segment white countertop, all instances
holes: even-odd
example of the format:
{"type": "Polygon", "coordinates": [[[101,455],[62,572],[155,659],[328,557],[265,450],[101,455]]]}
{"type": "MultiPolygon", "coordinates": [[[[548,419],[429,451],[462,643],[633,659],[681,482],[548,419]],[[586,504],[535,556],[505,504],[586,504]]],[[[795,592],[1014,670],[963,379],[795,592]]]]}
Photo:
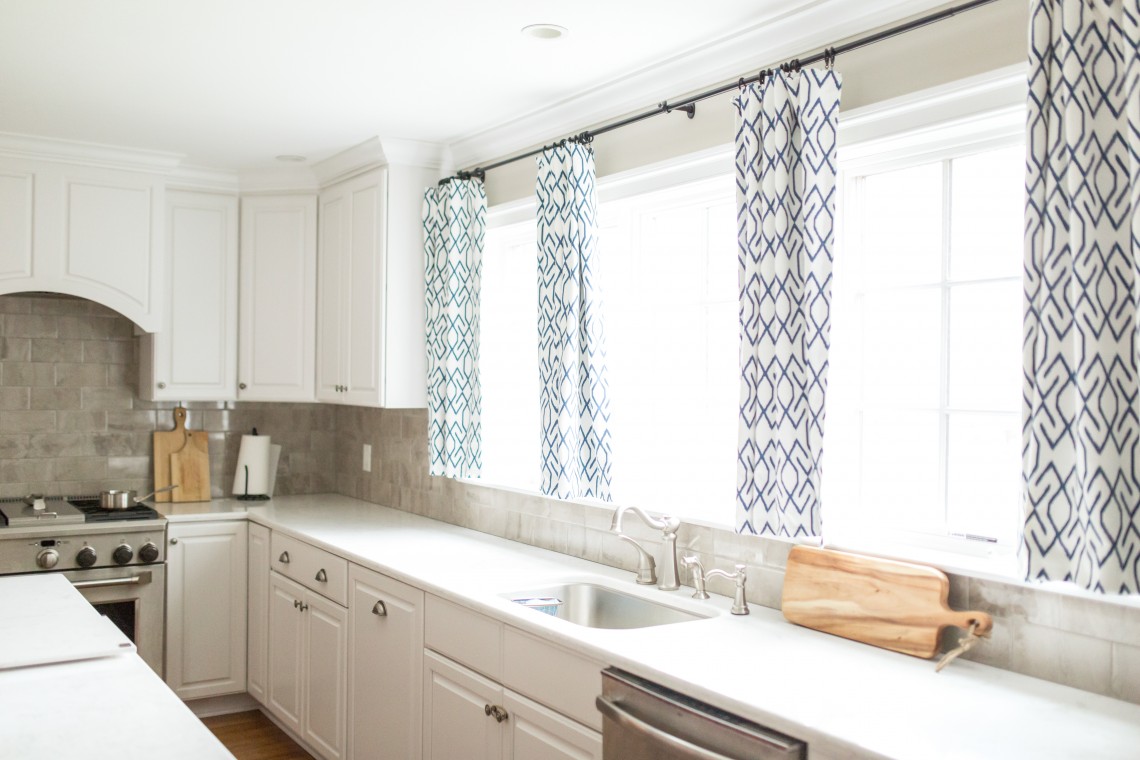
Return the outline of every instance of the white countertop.
{"type": "Polygon", "coordinates": [[[789,624],[779,612],[752,604],[749,617],[728,615],[729,599],[715,596],[705,603],[691,600],[687,591],[667,592],[636,586],[630,573],[339,495],[279,497],[269,502],[218,501],[200,504],[158,505],[172,522],[248,518],[556,643],[592,659],[624,669],[808,742],[812,759],[845,757],[924,758],[1136,758],[1140,744],[1140,706],[963,660],[936,674],[934,664],[789,624]],[[593,578],[632,594],[715,612],[711,619],[643,629],[609,630],[586,628],[525,609],[498,595],[568,578],[593,578]]]}
{"type": "Polygon", "coordinates": [[[74,757],[163,758],[167,760],[234,760],[232,756],[138,655],[129,640],[110,622],[98,613],[63,575],[55,573],[0,578],[0,607],[5,611],[0,620],[0,760],[31,760],[74,757]]]}
{"type": "Polygon", "coordinates": [[[0,607],[4,612],[0,619],[0,670],[102,657],[135,652],[135,647],[114,624],[98,613],[73,587],[65,576],[53,574],[4,577],[0,583],[0,607]]]}

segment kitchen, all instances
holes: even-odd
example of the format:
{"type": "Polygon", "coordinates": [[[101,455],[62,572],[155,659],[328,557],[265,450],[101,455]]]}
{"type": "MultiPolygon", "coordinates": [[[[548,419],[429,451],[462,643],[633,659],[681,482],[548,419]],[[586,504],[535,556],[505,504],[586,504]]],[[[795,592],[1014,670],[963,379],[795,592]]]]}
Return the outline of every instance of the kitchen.
{"type": "MultiPolygon", "coordinates": [[[[317,355],[331,343],[317,328],[353,320],[334,308],[326,314],[316,271],[318,194],[352,177],[356,166],[387,166],[389,249],[418,253],[419,192],[453,166],[474,166],[650,102],[707,86],[727,77],[689,72],[676,62],[665,87],[657,93],[585,98],[562,110],[518,119],[517,130],[497,129],[452,142],[450,158],[420,142],[367,138],[387,131],[342,119],[322,152],[282,145],[269,153],[321,155],[301,167],[270,159],[255,170],[208,171],[179,164],[198,136],[220,130],[203,115],[176,124],[157,113],[136,114],[150,131],[132,139],[111,137],[92,116],[89,132],[68,132],[85,120],[60,117],[41,129],[5,120],[2,131],[126,146],[117,150],[15,137],[5,142],[5,177],[32,163],[83,167],[84,188],[107,182],[136,191],[92,200],[72,232],[99,231],[100,203],[144,222],[200,208],[195,192],[219,201],[205,213],[227,230],[214,270],[170,260],[166,272],[130,264],[123,251],[166,250],[155,223],[150,241],[131,235],[113,242],[73,236],[71,254],[91,254],[82,278],[53,277],[46,286],[12,283],[3,299],[2,464],[4,497],[21,499],[29,494],[95,493],[110,488],[152,490],[152,433],[171,429],[174,406],[189,407],[188,428],[208,431],[213,505],[205,508],[236,547],[245,506],[230,502],[241,437],[255,427],[283,447],[275,494],[301,500],[249,508],[249,557],[257,527],[316,547],[452,604],[468,603],[507,629],[554,640],[568,650],[634,668],[637,654],[587,643],[484,600],[472,601],[458,590],[467,583],[509,591],[516,578],[472,573],[462,560],[495,564],[539,578],[540,574],[506,548],[519,543],[553,551],[570,562],[541,572],[606,572],[614,583],[630,584],[637,556],[609,532],[611,507],[567,502],[427,475],[426,413],[413,398],[423,374],[422,347],[389,364],[370,400],[344,399],[337,374],[343,358],[317,355]],[[375,505],[504,538],[453,557],[432,557],[439,567],[402,566],[375,553],[400,553],[397,546],[372,547],[313,522],[306,508],[362,525],[422,530],[424,524],[366,506],[375,505]],[[313,272],[290,293],[275,279],[266,289],[245,290],[262,254],[281,258],[285,250],[313,272]],[[301,324],[256,320],[256,298],[293,303],[287,315],[301,324]],[[215,335],[190,365],[180,335],[215,335]],[[161,199],[140,211],[139,187],[161,199]],[[249,348],[283,344],[291,351],[257,354],[249,348]],[[267,220],[295,222],[291,239],[267,220]],[[337,494],[317,508],[307,499],[318,494],[337,494]],[[86,300],[55,298],[41,291],[69,292],[86,300]],[[104,282],[77,293],[76,279],[98,283],[104,282]],[[159,331],[154,337],[136,336],[136,327],[159,331]]],[[[1111,705],[1139,702],[1138,608],[1131,601],[1034,587],[1007,579],[951,571],[953,607],[982,607],[995,616],[995,638],[966,656],[992,667],[999,681],[1012,671],[1098,695],[1111,705]]],[[[843,109],[852,109],[1024,62],[1024,5],[1004,1],[857,52],[838,63],[846,78],[843,109]]],[[[692,122],[679,114],[647,121],[597,140],[599,176],[612,175],[725,144],[733,115],[726,101],[702,104],[692,122]]],[[[777,609],[788,545],[694,522],[682,525],[680,542],[700,552],[708,568],[749,564],[750,627],[766,608],[777,609]]],[[[879,17],[836,3],[829,24],[753,48],[774,52],[745,58],[753,68],[841,41],[857,31],[936,7],[929,3],[883,3],[879,17]]],[[[36,184],[35,253],[63,250],[63,201],[51,197],[55,180],[36,184]]],[[[487,173],[487,192],[494,206],[531,194],[534,173],[522,162],[487,173]]],[[[423,307],[411,299],[388,305],[375,329],[392,356],[423,307]]],[[[834,665],[851,652],[850,668],[892,667],[900,657],[842,646],[815,656],[834,665]]],[[[696,657],[668,668],[658,660],[640,666],[693,684],[713,661],[696,657]]],[[[233,686],[214,686],[218,694],[252,694],[234,646],[233,686]]],[[[731,710],[743,697],[705,684],[695,694],[731,710]]],[[[717,650],[736,647],[729,620],[717,620],[717,650]]],[[[170,513],[167,540],[202,520],[170,513]]],[[[926,663],[907,662],[901,679],[927,680],[926,663]]],[[[672,660],[693,649],[678,625],[672,660]]],[[[628,520],[632,537],[652,543],[658,536],[628,520]]],[[[733,586],[709,584],[726,611],[733,586]]],[[[419,264],[392,273],[414,288],[419,264]]],[[[796,720],[776,714],[776,725],[794,736],[796,720]]],[[[169,626],[171,550],[165,546],[169,626]]],[[[810,751],[825,757],[826,727],[810,751]]],[[[345,110],[360,94],[337,89],[345,110]]],[[[301,13],[287,28],[299,36],[307,18],[301,13]]],[[[600,720],[596,713],[571,720],[573,728],[600,720]]],[[[764,633],[739,648],[756,653],[764,633]]],[[[6,88],[4,103],[29,102],[6,88]]],[[[224,113],[233,103],[200,112],[224,113]]],[[[507,687],[534,696],[513,680],[507,687]]],[[[521,112],[503,104],[501,115],[521,112]]]]}

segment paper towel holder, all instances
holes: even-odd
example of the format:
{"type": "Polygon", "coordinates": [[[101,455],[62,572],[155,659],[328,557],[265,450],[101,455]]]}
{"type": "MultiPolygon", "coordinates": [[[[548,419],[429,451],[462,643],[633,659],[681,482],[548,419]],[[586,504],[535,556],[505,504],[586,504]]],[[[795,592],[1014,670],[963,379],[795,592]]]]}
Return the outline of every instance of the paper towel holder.
{"type": "MultiPolygon", "coordinates": [[[[242,469],[244,470],[244,493],[238,494],[234,494],[235,499],[245,501],[257,501],[270,500],[271,497],[267,494],[249,494],[249,465],[244,465],[242,469]]],[[[252,436],[258,436],[257,427],[252,427],[252,436]]]]}

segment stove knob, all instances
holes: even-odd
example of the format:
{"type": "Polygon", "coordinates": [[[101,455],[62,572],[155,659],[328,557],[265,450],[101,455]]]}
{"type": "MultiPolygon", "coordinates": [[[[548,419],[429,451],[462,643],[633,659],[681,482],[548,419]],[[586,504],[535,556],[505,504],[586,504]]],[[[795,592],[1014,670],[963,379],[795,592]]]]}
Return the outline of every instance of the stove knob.
{"type": "Polygon", "coordinates": [[[112,557],[115,562],[120,565],[126,565],[132,560],[134,553],[131,547],[125,543],[119,545],[114,551],[112,557]]]}
{"type": "Polygon", "coordinates": [[[85,546],[77,553],[76,560],[77,564],[81,567],[87,568],[93,566],[97,560],[97,555],[95,550],[90,546],[85,546]]]}
{"type": "Polygon", "coordinates": [[[37,565],[41,568],[46,569],[54,568],[58,563],[59,559],[59,555],[57,551],[53,549],[44,549],[37,554],[36,561],[37,565]]]}
{"type": "Polygon", "coordinates": [[[148,542],[139,548],[138,555],[140,561],[147,563],[151,563],[157,560],[159,556],[159,548],[152,542],[148,542]]]}

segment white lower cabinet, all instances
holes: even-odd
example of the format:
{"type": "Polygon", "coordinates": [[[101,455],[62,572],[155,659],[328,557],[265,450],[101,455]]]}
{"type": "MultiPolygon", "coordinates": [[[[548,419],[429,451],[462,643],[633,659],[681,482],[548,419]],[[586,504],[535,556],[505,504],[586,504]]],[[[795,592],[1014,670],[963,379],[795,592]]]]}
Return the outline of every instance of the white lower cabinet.
{"type": "Polygon", "coordinates": [[[269,590],[266,704],[270,711],[284,724],[327,760],[339,760],[345,756],[346,740],[346,690],[348,610],[276,572],[269,572],[269,590]]]}
{"type": "Polygon", "coordinates": [[[503,729],[500,723],[489,714],[489,708],[501,702],[502,686],[446,658],[427,650],[424,655],[423,757],[427,760],[449,760],[462,757],[468,760],[498,760],[503,757],[503,729]]]}
{"type": "Polygon", "coordinates": [[[429,651],[424,654],[424,760],[447,760],[460,757],[472,760],[601,760],[602,742],[600,734],[438,654],[429,651]]]}
{"type": "Polygon", "coordinates": [[[246,691],[247,539],[246,521],[171,523],[168,528],[167,560],[166,679],[168,685],[183,699],[195,699],[246,691]]]}
{"type": "Polygon", "coordinates": [[[355,760],[418,760],[421,756],[421,698],[423,643],[423,591],[355,565],[349,565],[349,675],[348,755],[355,760]]]}
{"type": "Polygon", "coordinates": [[[447,760],[457,757],[492,760],[601,760],[602,752],[600,721],[592,702],[600,691],[601,665],[438,597],[427,595],[425,599],[423,706],[423,760],[447,760]]]}

